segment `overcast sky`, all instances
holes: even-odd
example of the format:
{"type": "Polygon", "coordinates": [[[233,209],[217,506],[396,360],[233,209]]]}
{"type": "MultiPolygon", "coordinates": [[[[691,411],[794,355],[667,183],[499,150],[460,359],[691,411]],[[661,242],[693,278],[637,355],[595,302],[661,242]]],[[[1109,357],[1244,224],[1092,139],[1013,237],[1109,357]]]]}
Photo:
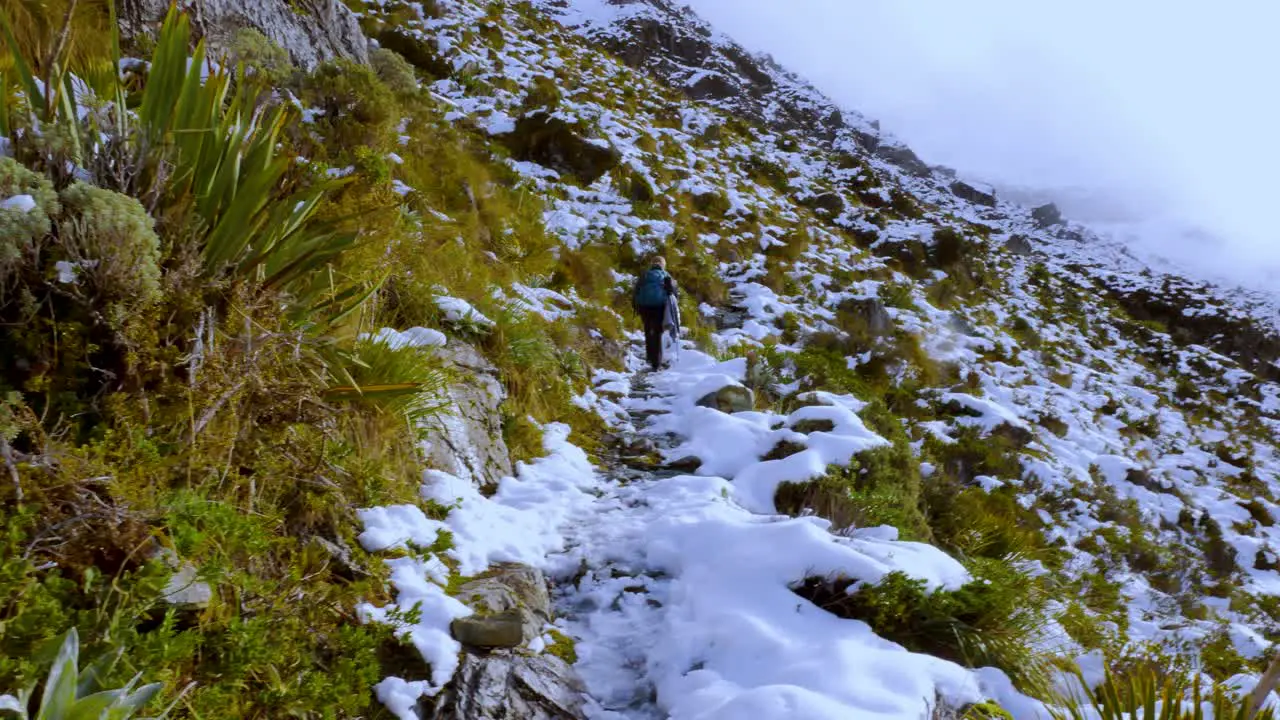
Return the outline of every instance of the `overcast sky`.
{"type": "MultiPolygon", "coordinates": [[[[1280,181],[1280,2],[1269,0],[976,0],[685,0],[706,19],[750,49],[767,51],[845,106],[882,121],[883,126],[912,145],[924,159],[1001,185],[1088,189],[1096,206],[1120,201],[1130,214],[1152,223],[1140,235],[1148,248],[1213,271],[1228,272],[1256,287],[1262,272],[1280,269],[1280,181]],[[1194,224],[1222,237],[1227,247],[1205,252],[1205,240],[1178,239],[1168,228],[1194,224]]],[[[1077,217],[1097,208],[1075,207],[1077,217]]]]}

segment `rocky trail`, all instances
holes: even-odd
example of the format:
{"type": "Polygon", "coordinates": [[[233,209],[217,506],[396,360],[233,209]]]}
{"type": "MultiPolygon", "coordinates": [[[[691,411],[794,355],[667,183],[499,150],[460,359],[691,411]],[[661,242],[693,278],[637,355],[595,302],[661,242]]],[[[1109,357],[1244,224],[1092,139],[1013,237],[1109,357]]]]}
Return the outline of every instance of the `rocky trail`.
{"type": "Polygon", "coordinates": [[[934,584],[950,586],[963,580],[964,570],[930,546],[897,542],[890,528],[873,528],[837,536],[826,521],[815,517],[789,518],[755,501],[762,478],[787,458],[760,461],[762,450],[784,439],[801,449],[797,459],[825,466],[820,448],[841,438],[859,448],[876,440],[842,403],[852,398],[821,397],[789,418],[750,408],[750,392],[731,378],[746,366],[740,357],[723,363],[690,349],[667,370],[641,373],[639,356],[629,358],[630,373],[601,373],[596,388],[620,408],[613,452],[602,461],[590,502],[580,503],[561,527],[564,549],[548,557],[545,570],[556,586],[553,598],[558,628],[575,639],[580,673],[589,692],[586,717],[635,720],[666,718],[886,717],[927,710],[938,701],[935,688],[946,688],[948,704],[961,704],[995,692],[980,686],[980,675],[934,658],[911,654],[874,636],[863,623],[841,619],[794,595],[790,586],[816,574],[874,578],[892,570],[905,570],[934,584]],[[741,489],[724,477],[699,472],[740,467],[741,489]],[[784,426],[798,424],[811,430],[807,439],[784,426]],[[867,677],[866,687],[850,687],[847,677],[867,677]]]}
{"type": "MultiPolygon", "coordinates": [[[[579,645],[579,669],[590,681],[598,716],[646,720],[666,717],[656,704],[657,690],[647,667],[655,644],[663,639],[654,629],[662,627],[672,581],[644,560],[645,529],[672,508],[662,500],[659,485],[681,473],[661,465],[660,452],[673,446],[674,438],[653,439],[642,430],[655,413],[650,405],[665,398],[653,390],[647,375],[637,372],[628,378],[613,378],[614,384],[626,383],[630,392],[620,400],[629,420],[616,437],[613,454],[600,469],[602,479],[599,498],[572,520],[566,530],[567,550],[554,559],[558,591],[553,601],[565,631],[575,637],[592,639],[579,645]]],[[[632,366],[642,361],[633,354],[632,366]]]]}

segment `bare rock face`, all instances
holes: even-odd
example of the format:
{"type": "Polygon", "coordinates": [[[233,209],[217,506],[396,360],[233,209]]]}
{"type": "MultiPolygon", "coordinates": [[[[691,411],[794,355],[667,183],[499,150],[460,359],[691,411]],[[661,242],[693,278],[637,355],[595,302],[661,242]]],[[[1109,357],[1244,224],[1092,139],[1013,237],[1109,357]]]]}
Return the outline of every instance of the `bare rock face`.
{"type": "Polygon", "coordinates": [[[582,709],[585,689],[579,677],[563,659],[548,653],[534,655],[521,648],[541,634],[552,613],[546,580],[541,570],[517,564],[498,564],[486,574],[463,585],[455,596],[474,610],[475,615],[455,621],[451,629],[454,637],[465,645],[460,666],[451,683],[436,697],[422,699],[416,711],[422,720],[579,720],[585,717],[582,709]]]}
{"type": "Polygon", "coordinates": [[[959,180],[955,180],[950,184],[949,189],[956,196],[972,203],[989,207],[996,207],[997,203],[996,197],[993,191],[959,180]]]}
{"type": "MultiPolygon", "coordinates": [[[[204,37],[214,57],[226,51],[239,29],[254,28],[288,52],[295,64],[307,68],[335,58],[346,57],[363,63],[368,61],[367,40],[360,29],[356,16],[339,0],[205,0],[194,5],[192,12],[193,28],[198,37],[204,37]]],[[[163,20],[170,5],[169,0],[123,0],[120,17],[122,33],[126,39],[156,32],[163,20]]]]}
{"type": "Polygon", "coordinates": [[[437,698],[424,698],[417,711],[421,720],[582,720],[585,716],[582,709],[585,688],[570,666],[558,657],[547,654],[528,656],[511,651],[499,651],[480,655],[469,651],[464,653],[453,681],[437,698]]]}
{"type": "Polygon", "coordinates": [[[448,388],[450,403],[441,413],[427,421],[427,453],[432,466],[469,481],[477,487],[495,487],[502,478],[512,474],[512,464],[502,434],[500,406],[506,395],[496,368],[472,347],[454,340],[438,351],[448,367],[456,373],[457,381],[448,388]]]}
{"type": "Polygon", "coordinates": [[[1032,219],[1040,229],[1047,229],[1056,225],[1060,225],[1064,222],[1060,209],[1053,203],[1050,203],[1037,207],[1032,210],[1032,219]]]}

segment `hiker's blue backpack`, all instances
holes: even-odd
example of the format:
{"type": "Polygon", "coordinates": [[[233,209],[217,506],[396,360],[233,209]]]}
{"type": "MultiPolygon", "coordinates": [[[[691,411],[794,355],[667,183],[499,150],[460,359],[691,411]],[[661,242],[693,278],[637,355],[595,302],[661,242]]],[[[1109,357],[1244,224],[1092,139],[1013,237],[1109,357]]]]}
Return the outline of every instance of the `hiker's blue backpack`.
{"type": "Polygon", "coordinates": [[[667,276],[666,271],[656,267],[650,269],[643,274],[637,285],[635,293],[635,302],[637,306],[650,308],[663,307],[667,301],[667,294],[665,283],[667,276]]]}

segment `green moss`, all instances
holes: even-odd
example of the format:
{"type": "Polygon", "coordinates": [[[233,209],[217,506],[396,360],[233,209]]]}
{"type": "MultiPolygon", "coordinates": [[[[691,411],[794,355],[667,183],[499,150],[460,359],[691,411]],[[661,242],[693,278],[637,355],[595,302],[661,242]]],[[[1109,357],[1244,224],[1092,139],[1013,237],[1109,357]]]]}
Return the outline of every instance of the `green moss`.
{"type": "Polygon", "coordinates": [[[567,664],[571,666],[577,664],[578,658],[574,640],[566,635],[557,630],[553,629],[548,632],[553,637],[553,643],[546,647],[545,652],[557,657],[562,660],[567,664]]]}

